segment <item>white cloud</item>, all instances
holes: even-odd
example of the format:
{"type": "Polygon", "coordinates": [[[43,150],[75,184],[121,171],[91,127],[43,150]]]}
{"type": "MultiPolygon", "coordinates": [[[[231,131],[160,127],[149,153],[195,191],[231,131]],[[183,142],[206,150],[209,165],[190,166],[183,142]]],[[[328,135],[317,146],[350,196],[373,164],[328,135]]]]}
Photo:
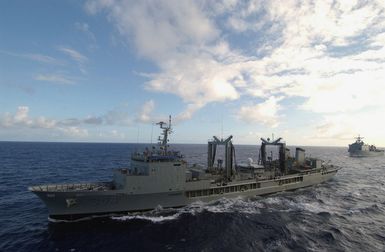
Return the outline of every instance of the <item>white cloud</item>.
{"type": "Polygon", "coordinates": [[[57,48],[59,49],[58,50],[66,54],[72,58],[75,61],[82,64],[88,61],[88,58],[79,52],[71,48],[62,46],[57,48]]]}
{"type": "Polygon", "coordinates": [[[152,118],[151,113],[153,112],[155,104],[153,100],[149,100],[143,105],[141,110],[138,116],[138,121],[143,123],[147,123],[151,122],[153,123],[154,118],[152,118]]]}
{"type": "Polygon", "coordinates": [[[77,62],[79,66],[79,70],[84,74],[86,74],[86,71],[84,66],[88,59],[86,56],[77,51],[73,49],[68,47],[61,46],[57,48],[59,49],[58,50],[66,54],[73,60],[77,62]]]}
{"type": "Polygon", "coordinates": [[[19,106],[17,111],[14,117],[15,122],[27,122],[28,118],[29,107],[25,106],[19,106]]]}
{"type": "Polygon", "coordinates": [[[103,123],[103,119],[102,117],[94,116],[88,116],[83,120],[82,121],[83,123],[88,124],[99,125],[103,123]]]}
{"type": "Polygon", "coordinates": [[[88,137],[89,134],[87,129],[82,128],[78,127],[70,126],[72,127],[68,127],[64,128],[61,127],[57,128],[67,136],[69,137],[84,138],[88,137]]]}
{"type": "Polygon", "coordinates": [[[16,112],[13,116],[11,113],[6,113],[1,117],[0,118],[0,127],[5,128],[15,128],[13,127],[22,128],[54,128],[56,124],[55,120],[48,119],[44,117],[30,118],[29,115],[29,107],[27,106],[19,106],[16,112]]]}
{"type": "Polygon", "coordinates": [[[60,60],[50,56],[36,53],[18,53],[0,50],[0,53],[16,57],[23,58],[39,62],[44,63],[56,65],[62,65],[65,63],[60,60]]]}
{"type": "Polygon", "coordinates": [[[125,139],[126,137],[126,135],[125,134],[120,132],[117,130],[114,130],[110,131],[111,138],[112,137],[118,139],[125,139]]]}
{"type": "Polygon", "coordinates": [[[93,125],[95,126],[102,125],[112,125],[129,126],[131,125],[133,121],[125,107],[118,107],[108,111],[105,113],[98,116],[90,115],[89,115],[84,118],[69,118],[62,120],[58,122],[58,125],[65,126],[93,125]]]}
{"type": "Polygon", "coordinates": [[[323,116],[322,120],[314,125],[313,131],[309,137],[325,144],[330,145],[339,145],[342,143],[346,145],[354,141],[354,138],[359,134],[367,139],[369,143],[385,146],[385,133],[383,130],[383,125],[385,124],[385,120],[381,115],[385,115],[385,107],[374,107],[369,110],[351,113],[328,115],[323,116]]]}
{"type": "Polygon", "coordinates": [[[64,63],[61,61],[50,56],[39,54],[31,53],[29,54],[24,54],[23,56],[32,60],[33,60],[45,63],[51,64],[55,64],[60,65],[64,63]]]}
{"type": "Polygon", "coordinates": [[[241,106],[238,112],[238,118],[246,122],[251,123],[259,123],[269,127],[276,127],[279,125],[279,121],[278,112],[282,107],[277,103],[284,98],[282,97],[271,97],[262,103],[254,105],[248,106],[241,106]]]}
{"type": "Polygon", "coordinates": [[[168,53],[174,54],[175,51],[185,50],[188,45],[204,44],[213,40],[219,34],[210,20],[200,10],[197,4],[192,1],[161,1],[157,2],[139,1],[124,1],[116,2],[103,0],[101,1],[90,1],[86,3],[86,8],[90,13],[94,13],[102,9],[107,8],[109,12],[109,18],[115,25],[120,34],[128,39],[132,39],[140,55],[158,61],[169,58],[168,53]]]}
{"type": "Polygon", "coordinates": [[[343,73],[324,79],[324,81],[314,88],[315,95],[310,95],[308,100],[303,104],[302,108],[321,113],[330,113],[356,111],[373,106],[385,106],[385,90],[381,87],[385,78],[385,72],[382,68],[378,70],[366,71],[360,71],[352,73],[343,73]]]}
{"type": "MultiPolygon", "coordinates": [[[[150,100],[145,102],[142,106],[142,107],[136,117],[136,121],[142,123],[147,123],[145,124],[152,123],[156,123],[162,121],[168,121],[168,115],[155,115],[153,114],[155,107],[155,102],[152,100],[150,100]]],[[[176,115],[173,119],[173,124],[189,119],[190,117],[189,111],[194,110],[194,108],[188,106],[187,110],[178,115],[176,115]]]]}
{"type": "Polygon", "coordinates": [[[83,138],[88,136],[88,130],[86,129],[74,126],[65,126],[61,125],[58,121],[44,117],[45,116],[31,117],[29,115],[29,106],[19,106],[16,111],[14,115],[7,113],[0,117],[0,128],[11,130],[22,130],[23,133],[29,130],[46,130],[46,132],[57,133],[62,133],[66,137],[79,137],[83,138]]]}
{"type": "Polygon", "coordinates": [[[236,65],[229,64],[227,65],[216,61],[211,58],[211,56],[206,56],[209,58],[197,58],[193,55],[182,55],[180,60],[162,66],[163,71],[161,73],[152,75],[153,79],[147,83],[146,88],[155,91],[171,93],[178,95],[187,103],[202,104],[206,104],[209,102],[218,101],[233,100],[239,98],[239,95],[234,86],[235,79],[239,73],[236,65]]]}
{"type": "Polygon", "coordinates": [[[39,74],[34,77],[35,80],[51,82],[51,83],[68,84],[74,84],[75,82],[74,80],[69,77],[66,76],[61,74],[39,74]]]}
{"type": "Polygon", "coordinates": [[[327,118],[329,119],[325,119],[322,123],[317,126],[316,125],[316,130],[314,135],[313,138],[324,139],[345,140],[350,140],[354,138],[352,137],[356,134],[357,130],[350,127],[348,129],[346,126],[346,122],[342,122],[340,118],[327,118]]]}
{"type": "Polygon", "coordinates": [[[50,129],[55,127],[57,123],[55,120],[46,118],[44,116],[40,116],[35,119],[35,126],[33,127],[40,128],[50,129]]]}
{"type": "Polygon", "coordinates": [[[105,124],[114,125],[118,125],[127,126],[131,125],[133,120],[125,107],[117,107],[107,112],[106,114],[102,115],[103,121],[104,119],[105,124]]]}
{"type": "Polygon", "coordinates": [[[101,136],[100,140],[107,141],[109,139],[122,140],[126,138],[125,134],[116,130],[110,130],[111,125],[128,127],[132,124],[132,120],[123,106],[115,108],[100,116],[87,116],[84,118],[71,118],[59,120],[54,119],[43,116],[30,116],[30,110],[28,106],[19,106],[14,113],[5,112],[4,114],[0,114],[0,126],[1,132],[18,132],[15,134],[22,134],[28,139],[36,139],[35,136],[40,136],[46,139],[47,137],[57,140],[67,140],[69,139],[76,140],[80,138],[85,139],[90,139],[94,140],[101,136]],[[100,133],[96,135],[92,132],[96,129],[101,129],[100,133]]]}
{"type": "Polygon", "coordinates": [[[305,104],[300,104],[299,108],[320,113],[336,113],[359,110],[372,106],[384,106],[385,91],[382,87],[385,80],[385,49],[384,45],[385,15],[385,7],[383,1],[301,1],[295,0],[283,1],[222,1],[213,3],[208,1],[166,1],[157,3],[142,1],[100,1],[88,1],[85,8],[92,14],[103,11],[121,35],[142,56],[158,65],[160,72],[147,74],[150,79],[146,84],[146,88],[151,91],[171,93],[181,97],[188,107],[178,116],[181,120],[191,118],[192,114],[211,102],[221,102],[239,99],[244,96],[253,96],[265,99],[265,103],[241,106],[239,118],[260,122],[266,125],[276,125],[279,111],[276,98],[283,95],[287,97],[298,96],[306,98],[305,104]],[[250,48],[240,48],[228,38],[235,35],[250,38],[250,48]],[[270,117],[262,113],[264,107],[271,110],[270,117]],[[251,111],[257,111],[258,117],[247,117],[251,111]]]}
{"type": "Polygon", "coordinates": [[[76,29],[82,32],[94,43],[96,42],[96,40],[95,36],[93,32],[92,33],[88,24],[83,22],[76,22],[75,25],[76,29]]]}
{"type": "Polygon", "coordinates": [[[231,82],[234,77],[234,72],[227,64],[217,61],[215,57],[222,57],[221,53],[228,52],[226,43],[216,42],[219,37],[219,32],[212,21],[202,13],[198,5],[192,1],[164,1],[156,4],[147,2],[128,1],[122,2],[100,1],[87,2],[86,7],[89,12],[94,13],[103,8],[107,8],[109,12],[109,18],[115,25],[120,34],[130,42],[133,42],[139,54],[155,62],[163,70],[158,74],[150,74],[152,80],[147,83],[146,88],[153,91],[173,93],[181,97],[188,103],[196,107],[209,102],[235,99],[240,97],[231,82]],[[230,73],[223,72],[225,66],[230,73]],[[215,56],[211,53],[216,51],[215,56]]]}
{"type": "Polygon", "coordinates": [[[175,123],[176,123],[187,120],[191,119],[194,113],[203,107],[203,104],[195,103],[190,103],[192,104],[188,104],[186,109],[184,111],[177,115],[173,121],[175,123]]]}
{"type": "Polygon", "coordinates": [[[125,133],[119,131],[119,130],[114,129],[112,130],[106,131],[102,131],[98,132],[96,137],[97,137],[98,140],[97,141],[107,142],[111,142],[112,140],[117,141],[127,141],[127,137],[125,133]]]}

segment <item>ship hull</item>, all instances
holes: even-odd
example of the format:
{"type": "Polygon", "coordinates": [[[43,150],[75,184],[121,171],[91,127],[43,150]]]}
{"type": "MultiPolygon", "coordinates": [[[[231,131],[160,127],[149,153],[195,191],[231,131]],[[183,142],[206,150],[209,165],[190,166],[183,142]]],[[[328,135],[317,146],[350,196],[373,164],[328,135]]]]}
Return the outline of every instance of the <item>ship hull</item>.
{"type": "MultiPolygon", "coordinates": [[[[245,197],[249,197],[266,195],[284,191],[288,191],[311,186],[326,181],[335,175],[338,170],[337,169],[324,172],[313,172],[303,173],[299,175],[290,175],[270,180],[252,181],[247,182],[243,181],[233,182],[228,185],[220,187],[217,192],[211,195],[201,196],[193,196],[185,191],[177,191],[161,193],[133,194],[128,194],[121,190],[94,191],[90,192],[75,191],[65,192],[33,191],[46,205],[48,209],[50,218],[56,220],[75,220],[83,217],[90,216],[113,214],[122,214],[150,210],[154,209],[160,206],[164,208],[173,208],[182,207],[197,201],[210,202],[222,198],[232,198],[241,196],[245,197]],[[258,188],[248,187],[244,190],[230,192],[229,187],[235,187],[242,188],[246,185],[258,184],[258,188]]],[[[202,195],[205,190],[211,189],[201,189],[202,195]]]]}
{"type": "Polygon", "coordinates": [[[371,157],[382,156],[384,155],[384,151],[356,151],[352,152],[349,152],[349,155],[352,157],[371,157]]]}
{"type": "Polygon", "coordinates": [[[57,220],[74,220],[83,217],[97,215],[103,215],[113,213],[124,213],[149,210],[156,208],[158,205],[166,208],[182,206],[188,204],[182,192],[163,193],[141,194],[134,195],[128,194],[122,191],[114,190],[109,190],[111,191],[99,192],[34,192],[46,205],[48,209],[50,218],[57,220]]]}

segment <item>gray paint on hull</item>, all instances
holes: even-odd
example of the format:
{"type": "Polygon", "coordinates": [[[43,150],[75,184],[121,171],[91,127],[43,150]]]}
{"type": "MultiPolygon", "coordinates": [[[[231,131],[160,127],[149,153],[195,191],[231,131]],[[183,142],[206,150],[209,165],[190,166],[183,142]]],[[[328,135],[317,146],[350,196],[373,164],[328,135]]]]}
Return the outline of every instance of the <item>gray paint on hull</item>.
{"type": "Polygon", "coordinates": [[[371,157],[380,156],[384,155],[384,151],[357,151],[353,152],[349,152],[349,155],[352,157],[371,157]]]}
{"type": "MultiPolygon", "coordinates": [[[[80,191],[64,192],[52,192],[32,191],[41,198],[43,202],[47,205],[50,216],[54,216],[66,217],[64,216],[103,214],[121,212],[131,212],[155,209],[160,205],[164,208],[181,207],[197,201],[210,202],[224,197],[229,198],[234,198],[240,196],[248,197],[265,195],[284,191],[288,191],[311,186],[326,181],[336,174],[337,170],[324,174],[319,173],[307,174],[303,175],[303,181],[287,184],[279,185],[279,180],[258,181],[262,187],[255,189],[251,189],[244,191],[189,198],[185,196],[184,191],[178,191],[159,193],[135,194],[128,194],[122,190],[116,190],[85,192],[80,191]],[[68,200],[72,201],[70,205],[68,200]]],[[[281,177],[283,180],[286,176],[281,177]]],[[[235,182],[233,185],[237,185],[235,182]]]]}

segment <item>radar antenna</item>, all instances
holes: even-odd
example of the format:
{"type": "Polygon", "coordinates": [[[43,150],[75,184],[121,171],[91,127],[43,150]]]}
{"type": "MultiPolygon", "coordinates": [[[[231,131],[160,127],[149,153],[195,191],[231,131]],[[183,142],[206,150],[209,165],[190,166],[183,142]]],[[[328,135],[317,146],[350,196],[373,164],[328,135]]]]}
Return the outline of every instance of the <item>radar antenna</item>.
{"type": "Polygon", "coordinates": [[[155,124],[160,125],[160,127],[163,131],[159,137],[158,140],[159,141],[158,143],[160,146],[162,150],[163,148],[165,155],[167,152],[168,144],[169,138],[168,140],[168,135],[172,133],[171,122],[171,116],[170,114],[168,124],[162,121],[155,124]]]}
{"type": "Polygon", "coordinates": [[[363,142],[361,140],[365,138],[363,136],[362,138],[359,134],[358,137],[354,138],[356,139],[358,143],[363,142]]]}

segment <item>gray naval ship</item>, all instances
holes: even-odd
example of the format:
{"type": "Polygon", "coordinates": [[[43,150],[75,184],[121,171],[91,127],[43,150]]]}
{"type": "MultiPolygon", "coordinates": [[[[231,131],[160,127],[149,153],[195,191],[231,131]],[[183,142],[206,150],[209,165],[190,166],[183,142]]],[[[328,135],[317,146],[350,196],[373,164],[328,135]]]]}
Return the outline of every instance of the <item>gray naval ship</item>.
{"type": "Polygon", "coordinates": [[[360,135],[354,139],[356,139],[356,141],[355,142],[349,145],[349,147],[348,151],[350,156],[353,157],[368,157],[379,156],[384,155],[384,150],[380,150],[375,147],[377,146],[365,144],[362,140],[363,138],[364,137],[360,137],[360,135]]]}
{"type": "Polygon", "coordinates": [[[197,165],[189,166],[180,153],[169,149],[168,137],[171,132],[171,116],[168,123],[160,122],[159,126],[163,131],[158,146],[139,152],[132,153],[130,167],[117,169],[113,173],[113,178],[112,182],[93,183],[38,185],[29,187],[29,190],[36,194],[47,206],[51,220],[75,220],[86,216],[118,214],[150,210],[158,207],[169,208],[181,207],[196,201],[209,202],[225,197],[231,198],[241,196],[249,197],[269,194],[311,186],[326,181],[335,175],[339,168],[315,158],[305,158],[305,150],[296,147],[295,157],[290,156],[290,152],[281,138],[273,141],[263,139],[260,148],[258,162],[253,162],[250,158],[247,164],[237,165],[235,161],[235,151],[232,141],[232,135],[225,139],[220,139],[214,136],[208,143],[207,165],[205,169],[197,165]],[[218,146],[224,153],[224,158],[216,160],[218,146]],[[276,157],[272,154],[275,148],[276,157]]]}

